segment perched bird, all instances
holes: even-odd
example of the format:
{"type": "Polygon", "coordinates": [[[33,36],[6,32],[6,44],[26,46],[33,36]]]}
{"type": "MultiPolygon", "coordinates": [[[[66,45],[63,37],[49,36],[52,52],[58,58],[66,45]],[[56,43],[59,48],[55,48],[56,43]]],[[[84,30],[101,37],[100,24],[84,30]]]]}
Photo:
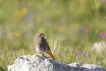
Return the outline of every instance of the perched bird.
{"type": "Polygon", "coordinates": [[[45,52],[50,55],[50,56],[54,61],[55,59],[55,58],[53,54],[52,54],[49,46],[48,43],[44,37],[44,34],[42,33],[40,33],[35,36],[33,42],[34,40],[34,47],[37,53],[37,55],[38,55],[44,58],[45,56],[44,57],[44,52],[45,52]]]}

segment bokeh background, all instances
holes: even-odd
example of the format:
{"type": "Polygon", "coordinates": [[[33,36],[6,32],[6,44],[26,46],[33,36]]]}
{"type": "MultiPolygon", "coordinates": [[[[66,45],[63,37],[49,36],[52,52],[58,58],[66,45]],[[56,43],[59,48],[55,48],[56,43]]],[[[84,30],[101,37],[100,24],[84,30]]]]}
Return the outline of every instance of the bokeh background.
{"type": "Polygon", "coordinates": [[[106,37],[106,0],[0,0],[0,69],[4,71],[8,70],[7,69],[7,66],[13,64],[15,59],[20,56],[25,54],[26,55],[32,55],[34,54],[33,43],[33,37],[38,33],[42,32],[45,34],[45,38],[46,38],[52,51],[56,58],[56,61],[60,61],[68,64],[74,62],[85,63],[101,65],[102,67],[106,67],[106,51],[105,53],[106,47],[106,41],[105,43],[106,37]]]}

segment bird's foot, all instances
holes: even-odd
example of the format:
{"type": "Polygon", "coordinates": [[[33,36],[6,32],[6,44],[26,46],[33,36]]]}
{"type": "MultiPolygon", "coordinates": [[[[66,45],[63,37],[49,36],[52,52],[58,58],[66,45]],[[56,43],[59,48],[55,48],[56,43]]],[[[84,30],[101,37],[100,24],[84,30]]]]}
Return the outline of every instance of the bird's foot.
{"type": "Polygon", "coordinates": [[[38,56],[42,58],[42,59],[49,58],[43,55],[36,54],[36,56],[38,56]]]}

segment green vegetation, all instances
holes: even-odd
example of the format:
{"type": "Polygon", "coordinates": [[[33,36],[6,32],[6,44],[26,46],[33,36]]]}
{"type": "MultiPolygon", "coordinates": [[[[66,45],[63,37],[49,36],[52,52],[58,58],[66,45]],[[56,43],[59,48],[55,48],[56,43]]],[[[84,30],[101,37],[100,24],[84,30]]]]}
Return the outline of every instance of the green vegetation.
{"type": "Polygon", "coordinates": [[[8,71],[7,70],[7,66],[13,64],[14,60],[19,56],[26,54],[27,55],[28,54],[32,55],[34,54],[33,45],[33,36],[40,32],[44,32],[51,49],[53,52],[55,56],[57,61],[60,61],[66,63],[78,62],[81,63],[90,63],[100,65],[104,67],[106,67],[106,54],[105,50],[100,53],[99,53],[92,49],[93,44],[98,41],[105,41],[106,35],[106,0],[0,0],[0,69],[8,71]]]}

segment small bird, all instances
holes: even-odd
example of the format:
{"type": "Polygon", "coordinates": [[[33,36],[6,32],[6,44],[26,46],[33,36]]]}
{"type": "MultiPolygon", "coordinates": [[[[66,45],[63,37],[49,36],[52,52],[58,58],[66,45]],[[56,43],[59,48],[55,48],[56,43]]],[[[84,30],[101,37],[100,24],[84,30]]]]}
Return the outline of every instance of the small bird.
{"type": "Polygon", "coordinates": [[[50,55],[50,56],[54,61],[55,59],[55,58],[51,51],[49,46],[48,43],[44,37],[44,34],[42,33],[40,33],[36,35],[33,40],[34,41],[34,45],[35,51],[38,53],[36,54],[44,58],[45,58],[44,53],[45,52],[50,55]]]}

